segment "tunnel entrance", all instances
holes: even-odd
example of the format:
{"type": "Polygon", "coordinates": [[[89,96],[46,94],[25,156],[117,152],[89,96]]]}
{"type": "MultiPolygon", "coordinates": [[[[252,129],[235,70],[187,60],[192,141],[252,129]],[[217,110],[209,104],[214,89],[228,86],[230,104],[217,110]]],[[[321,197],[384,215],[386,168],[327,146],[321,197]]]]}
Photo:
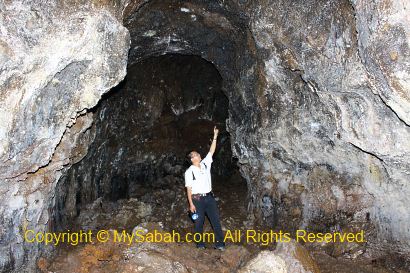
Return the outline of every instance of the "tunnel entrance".
{"type": "MultiPolygon", "coordinates": [[[[409,253],[409,221],[402,217],[409,191],[405,189],[408,156],[397,148],[409,151],[405,137],[410,132],[403,122],[402,98],[397,99],[400,87],[407,44],[403,43],[402,26],[393,24],[399,18],[392,7],[351,3],[356,1],[331,1],[322,9],[319,1],[220,1],[131,0],[127,1],[81,1],[62,6],[50,1],[35,1],[34,7],[12,4],[0,5],[5,14],[4,38],[0,44],[0,59],[5,60],[3,72],[2,140],[3,184],[0,216],[2,220],[0,267],[12,270],[34,265],[41,254],[48,252],[49,246],[23,241],[22,235],[27,228],[42,231],[129,229],[141,223],[156,222],[168,229],[193,227],[187,215],[187,204],[182,174],[186,167],[185,153],[192,149],[206,153],[214,124],[221,130],[213,171],[214,190],[219,200],[223,226],[227,229],[248,229],[242,216],[251,215],[255,220],[255,226],[261,222],[271,228],[295,229],[304,228],[320,233],[337,231],[352,232],[363,230],[370,235],[366,244],[319,246],[333,258],[369,259],[409,253]],[[380,52],[370,45],[374,39],[395,47],[395,52],[380,52]],[[124,78],[126,63],[129,69],[127,79],[100,100],[101,96],[124,78]],[[249,188],[250,202],[246,200],[247,188],[237,169],[234,154],[249,188]],[[377,16],[385,26],[377,32],[377,16]],[[388,20],[387,12],[393,14],[395,20],[388,20]],[[183,53],[188,55],[163,55],[168,53],[183,53]],[[392,35],[399,37],[394,45],[392,35]]],[[[240,255],[230,253],[223,258],[210,255],[208,260],[188,260],[186,273],[193,265],[219,264],[220,270],[190,270],[200,272],[225,272],[241,265],[240,255]],[[226,262],[226,256],[232,257],[237,263],[226,262]]],[[[191,256],[192,245],[181,249],[180,261],[191,256]]],[[[176,246],[168,246],[162,253],[171,253],[176,246]]],[[[103,272],[128,272],[119,270],[103,272]]]]}
{"type": "Polygon", "coordinates": [[[94,123],[91,129],[95,136],[86,156],[79,162],[71,167],[60,179],[56,187],[53,230],[78,229],[96,229],[107,228],[131,230],[141,222],[154,222],[159,221],[169,228],[191,228],[192,224],[187,214],[188,206],[184,185],[183,173],[190,164],[185,158],[188,151],[195,149],[204,157],[209,150],[214,126],[218,127],[220,131],[212,169],[213,190],[220,201],[221,218],[226,229],[237,223],[240,227],[246,219],[245,207],[247,192],[245,180],[241,177],[231,150],[230,136],[225,127],[225,122],[228,117],[229,102],[222,90],[222,78],[213,64],[197,56],[174,54],[168,54],[163,56],[147,58],[129,67],[126,79],[118,86],[105,95],[98,105],[93,109],[94,123]]]}

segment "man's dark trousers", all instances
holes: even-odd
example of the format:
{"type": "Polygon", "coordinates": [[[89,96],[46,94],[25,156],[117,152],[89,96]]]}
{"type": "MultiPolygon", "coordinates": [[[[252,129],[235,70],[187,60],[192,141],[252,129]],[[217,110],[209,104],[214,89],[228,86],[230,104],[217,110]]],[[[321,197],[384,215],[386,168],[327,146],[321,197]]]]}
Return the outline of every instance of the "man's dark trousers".
{"type": "MultiPolygon", "coordinates": [[[[193,202],[195,206],[198,217],[195,221],[195,225],[194,230],[195,233],[203,233],[203,228],[205,217],[205,213],[209,219],[215,234],[216,243],[215,244],[216,247],[225,246],[223,233],[220,222],[218,210],[215,198],[214,198],[212,194],[205,196],[193,196],[193,202]]],[[[197,243],[198,247],[206,245],[203,237],[201,242],[198,242],[200,238],[199,235],[195,235],[194,238],[197,243]]]]}

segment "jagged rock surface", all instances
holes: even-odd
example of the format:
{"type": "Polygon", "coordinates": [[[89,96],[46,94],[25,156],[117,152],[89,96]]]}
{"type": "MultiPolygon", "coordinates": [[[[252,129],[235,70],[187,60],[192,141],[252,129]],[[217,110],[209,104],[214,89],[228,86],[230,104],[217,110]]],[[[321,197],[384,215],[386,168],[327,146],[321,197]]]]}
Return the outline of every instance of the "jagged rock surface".
{"type": "Polygon", "coordinates": [[[123,13],[123,3],[114,1],[64,4],[56,1],[36,1],[28,5],[18,1],[0,2],[0,72],[1,98],[0,107],[1,207],[0,212],[1,246],[0,265],[4,270],[22,267],[28,255],[37,256],[37,246],[23,244],[20,229],[28,225],[44,231],[49,216],[48,211],[61,170],[79,159],[73,151],[78,150],[82,158],[96,131],[88,130],[93,115],[85,115],[83,126],[79,126],[71,138],[61,139],[80,111],[95,105],[103,93],[118,83],[125,76],[129,36],[117,19],[122,19],[132,35],[128,63],[133,64],[147,57],[168,53],[196,54],[213,63],[223,77],[223,89],[229,101],[229,118],[227,124],[231,137],[232,152],[238,159],[242,175],[247,179],[251,212],[255,215],[255,220],[269,225],[293,228],[308,227],[317,230],[341,229],[354,226],[364,227],[369,233],[369,247],[406,255],[410,253],[409,175],[410,147],[409,29],[408,2],[385,0],[274,1],[266,0],[244,1],[135,1],[128,1],[123,13]],[[52,164],[59,143],[64,149],[56,164],[52,164]]]}
{"type": "Polygon", "coordinates": [[[50,205],[50,201],[60,170],[86,154],[87,147],[93,136],[88,129],[92,122],[91,113],[77,120],[78,124],[72,127],[77,117],[96,104],[103,93],[109,90],[125,76],[129,41],[129,34],[114,15],[112,7],[99,3],[90,3],[73,2],[68,5],[58,1],[5,1],[0,4],[0,84],[1,88],[0,117],[1,122],[0,135],[0,156],[1,160],[0,173],[1,185],[0,218],[0,269],[5,270],[17,270],[30,259],[31,264],[35,263],[40,246],[24,243],[22,238],[25,228],[30,228],[40,231],[46,229],[49,216],[47,212],[50,205]]]}

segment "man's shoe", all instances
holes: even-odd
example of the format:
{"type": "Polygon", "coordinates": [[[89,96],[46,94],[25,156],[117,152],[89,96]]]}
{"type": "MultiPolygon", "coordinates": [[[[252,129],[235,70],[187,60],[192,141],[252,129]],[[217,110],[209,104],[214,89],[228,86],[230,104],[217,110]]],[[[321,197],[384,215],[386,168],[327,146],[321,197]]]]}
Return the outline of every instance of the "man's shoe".
{"type": "Polygon", "coordinates": [[[223,251],[225,250],[225,246],[215,246],[214,248],[218,250],[223,251]]]}

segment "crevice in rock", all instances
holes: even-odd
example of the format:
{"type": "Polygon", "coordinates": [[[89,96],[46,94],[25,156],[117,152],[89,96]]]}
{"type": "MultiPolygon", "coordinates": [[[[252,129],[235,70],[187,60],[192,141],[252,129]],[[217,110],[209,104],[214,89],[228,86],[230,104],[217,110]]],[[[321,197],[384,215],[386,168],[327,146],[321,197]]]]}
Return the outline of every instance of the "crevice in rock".
{"type": "MultiPolygon", "coordinates": [[[[362,44],[360,41],[360,35],[359,26],[355,4],[350,1],[349,2],[351,5],[354,12],[353,17],[355,20],[355,34],[357,46],[357,56],[360,62],[366,73],[371,90],[372,89],[372,93],[378,97],[385,107],[387,107],[401,123],[408,127],[410,126],[407,122],[400,117],[397,113],[385,100],[379,91],[380,87],[378,87],[375,81],[387,81],[383,74],[384,73],[379,73],[379,76],[382,76],[382,79],[376,79],[375,75],[370,71],[364,59],[365,54],[363,51],[362,44]]],[[[386,87],[389,88],[391,87],[386,87]]]]}
{"type": "Polygon", "coordinates": [[[383,163],[384,163],[384,160],[380,157],[373,153],[365,150],[358,146],[350,142],[347,142],[351,145],[362,152],[372,156],[373,157],[377,159],[383,163]]]}
{"type": "Polygon", "coordinates": [[[405,125],[405,126],[410,127],[410,124],[407,123],[401,118],[400,117],[392,107],[388,105],[381,95],[379,94],[377,94],[378,97],[385,106],[394,114],[399,121],[405,125]]]}
{"type": "MultiPolygon", "coordinates": [[[[59,162],[54,162],[53,159],[55,155],[56,150],[58,149],[67,133],[76,123],[78,118],[80,118],[86,115],[88,109],[84,109],[79,111],[78,111],[75,118],[70,120],[66,126],[66,128],[61,137],[59,141],[54,148],[52,153],[47,163],[43,165],[39,166],[35,169],[27,172],[23,172],[13,177],[12,177],[6,179],[12,179],[17,178],[17,181],[22,181],[26,180],[28,176],[33,175],[34,175],[42,170],[43,170],[47,169],[50,164],[53,163],[57,163],[59,162]]],[[[90,126],[83,131],[79,133],[85,133],[92,127],[90,126]]],[[[63,164],[60,168],[56,169],[58,171],[62,169],[63,169],[64,165],[63,164]]],[[[65,159],[61,159],[61,161],[66,160],[67,160],[67,158],[65,159]]],[[[69,161],[72,158],[68,158],[69,161]]],[[[65,163],[68,164],[70,163],[65,163]]]]}

